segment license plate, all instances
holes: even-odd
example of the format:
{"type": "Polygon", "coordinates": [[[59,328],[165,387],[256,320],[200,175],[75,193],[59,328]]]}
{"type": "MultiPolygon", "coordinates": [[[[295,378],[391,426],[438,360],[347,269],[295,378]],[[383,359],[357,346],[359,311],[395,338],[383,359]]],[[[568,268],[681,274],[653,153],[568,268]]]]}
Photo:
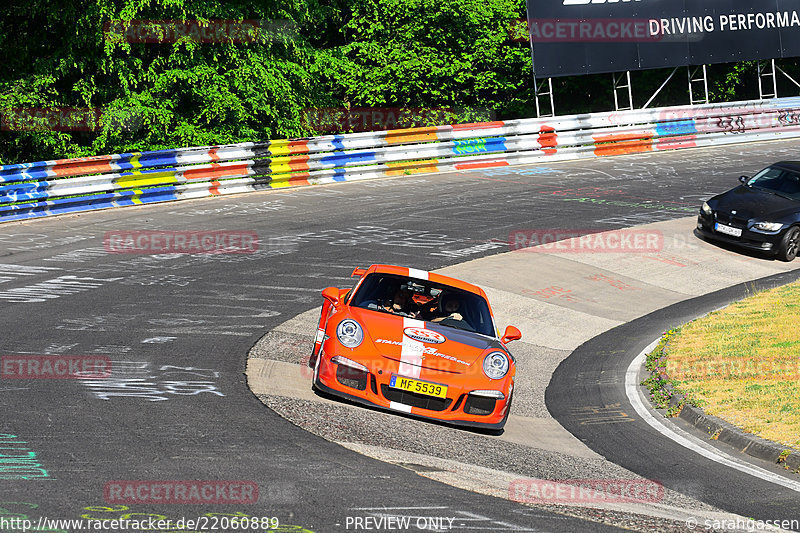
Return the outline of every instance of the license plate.
{"type": "Polygon", "coordinates": [[[736,228],[719,223],[715,223],[715,229],[717,232],[729,235],[736,237],[741,237],[742,233],[742,229],[736,228]]]}
{"type": "Polygon", "coordinates": [[[392,375],[390,382],[390,387],[396,388],[407,391],[440,398],[446,398],[448,388],[447,386],[395,375],[392,375]]]}

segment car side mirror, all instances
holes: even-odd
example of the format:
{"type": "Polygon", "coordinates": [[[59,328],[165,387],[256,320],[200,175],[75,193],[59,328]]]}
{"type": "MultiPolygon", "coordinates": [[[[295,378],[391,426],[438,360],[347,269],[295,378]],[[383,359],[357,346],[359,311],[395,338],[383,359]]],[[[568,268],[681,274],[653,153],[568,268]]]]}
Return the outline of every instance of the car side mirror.
{"type": "Polygon", "coordinates": [[[503,336],[501,340],[504,344],[512,341],[520,339],[522,335],[519,329],[513,326],[508,326],[505,331],[503,336]]]}
{"type": "Polygon", "coordinates": [[[340,293],[338,288],[334,287],[327,287],[322,291],[322,295],[324,299],[331,303],[333,306],[337,306],[340,300],[340,293]]]}
{"type": "Polygon", "coordinates": [[[739,177],[739,181],[742,183],[745,183],[750,179],[749,176],[743,175],[739,177]]]}

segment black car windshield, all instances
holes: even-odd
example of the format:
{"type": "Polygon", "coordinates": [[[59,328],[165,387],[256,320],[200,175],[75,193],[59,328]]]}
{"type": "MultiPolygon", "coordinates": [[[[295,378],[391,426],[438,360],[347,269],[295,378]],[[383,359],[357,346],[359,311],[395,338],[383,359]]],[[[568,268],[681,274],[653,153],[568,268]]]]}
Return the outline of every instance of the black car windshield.
{"type": "Polygon", "coordinates": [[[747,185],[751,187],[767,190],[788,198],[800,200],[800,174],[780,167],[768,167],[757,174],[747,181],[747,185]]]}
{"type": "Polygon", "coordinates": [[[352,306],[437,323],[446,326],[494,337],[495,333],[491,315],[486,300],[478,294],[430,281],[383,273],[372,273],[364,279],[349,303],[352,306]]]}

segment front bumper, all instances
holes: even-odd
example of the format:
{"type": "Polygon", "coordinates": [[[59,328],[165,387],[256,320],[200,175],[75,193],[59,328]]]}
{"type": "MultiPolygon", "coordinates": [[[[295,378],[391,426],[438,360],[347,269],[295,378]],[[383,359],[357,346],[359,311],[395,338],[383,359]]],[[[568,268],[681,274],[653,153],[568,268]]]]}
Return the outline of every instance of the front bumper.
{"type": "Polygon", "coordinates": [[[741,248],[762,253],[773,254],[777,252],[780,241],[784,232],[779,232],[775,234],[768,234],[751,231],[743,227],[741,237],[734,237],[714,230],[714,222],[712,217],[701,214],[697,220],[697,231],[706,238],[741,248]]]}
{"type": "Polygon", "coordinates": [[[493,382],[487,378],[483,380],[464,374],[447,374],[423,368],[418,379],[448,385],[447,399],[440,399],[403,391],[389,386],[392,374],[400,375],[396,364],[390,360],[381,360],[381,369],[370,368],[369,362],[359,361],[367,366],[368,372],[360,372],[331,361],[331,356],[322,354],[314,382],[315,386],[323,392],[369,406],[422,418],[435,420],[453,425],[498,430],[504,426],[507,416],[513,384],[513,376],[511,372],[504,379],[493,382]],[[504,399],[492,399],[470,393],[474,391],[489,389],[499,390],[503,393],[504,399]]]}

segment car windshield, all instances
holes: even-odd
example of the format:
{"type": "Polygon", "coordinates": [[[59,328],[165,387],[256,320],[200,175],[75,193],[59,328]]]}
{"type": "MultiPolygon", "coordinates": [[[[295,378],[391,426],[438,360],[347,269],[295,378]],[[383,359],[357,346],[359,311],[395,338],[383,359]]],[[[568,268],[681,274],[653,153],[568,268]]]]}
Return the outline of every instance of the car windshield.
{"type": "Polygon", "coordinates": [[[777,167],[768,167],[757,174],[747,181],[747,185],[751,187],[767,190],[785,197],[800,200],[800,174],[794,172],[789,170],[777,167]]]}
{"type": "Polygon", "coordinates": [[[351,306],[442,324],[441,325],[478,333],[489,336],[496,336],[488,305],[485,299],[479,295],[453,287],[424,280],[383,273],[374,273],[367,276],[358,288],[350,302],[351,306]]]}

